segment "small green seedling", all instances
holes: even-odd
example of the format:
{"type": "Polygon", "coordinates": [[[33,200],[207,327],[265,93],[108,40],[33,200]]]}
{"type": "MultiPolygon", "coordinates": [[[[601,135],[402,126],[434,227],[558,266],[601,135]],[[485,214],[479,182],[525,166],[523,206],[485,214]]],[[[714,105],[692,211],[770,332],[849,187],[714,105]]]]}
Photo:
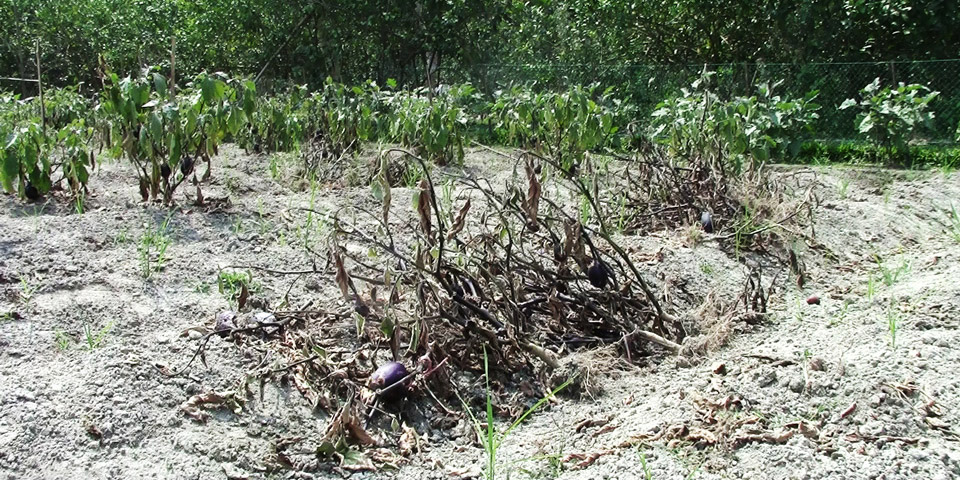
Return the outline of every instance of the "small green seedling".
{"type": "Polygon", "coordinates": [[[113,321],[106,323],[108,324],[98,330],[93,330],[89,324],[84,324],[83,328],[86,347],[89,350],[93,350],[102,346],[107,336],[113,328],[113,321]]]}
{"type": "Polygon", "coordinates": [[[885,265],[878,255],[873,255],[880,271],[883,284],[889,287],[896,283],[909,273],[910,269],[910,265],[909,261],[905,259],[897,266],[892,268],[885,265]]]}
{"type": "Polygon", "coordinates": [[[837,186],[838,194],[841,199],[846,199],[847,197],[850,181],[849,179],[841,179],[837,186]]]}
{"type": "Polygon", "coordinates": [[[888,306],[886,314],[887,318],[887,327],[890,337],[890,344],[892,349],[896,350],[897,346],[896,340],[900,315],[899,309],[897,307],[894,299],[891,299],[891,304],[888,306]]]}
{"type": "Polygon", "coordinates": [[[60,329],[55,329],[54,334],[54,340],[57,350],[62,352],[68,350],[72,342],[71,337],[60,329]]]}
{"type": "Polygon", "coordinates": [[[644,451],[642,450],[642,446],[638,446],[638,450],[637,448],[644,480],[652,480],[652,470],[648,464],[646,455],[644,451]]]}
{"type": "Polygon", "coordinates": [[[169,223],[173,214],[171,213],[162,223],[154,228],[148,227],[141,236],[138,252],[140,257],[141,269],[141,274],[145,279],[149,279],[153,274],[162,271],[167,260],[166,253],[167,249],[172,242],[169,230],[169,223]]]}
{"type": "Polygon", "coordinates": [[[486,454],[486,464],[485,479],[490,480],[496,480],[496,458],[497,452],[511,432],[518,426],[530,415],[541,407],[562,390],[571,384],[574,378],[569,379],[540,400],[526,411],[507,428],[501,432],[496,429],[494,423],[492,391],[490,387],[488,355],[484,347],[484,375],[486,383],[486,424],[479,421],[461,396],[460,400],[472,423],[486,454]]]}
{"type": "Polygon", "coordinates": [[[42,285],[42,278],[38,277],[36,278],[36,282],[32,282],[26,275],[20,275],[20,289],[19,296],[20,300],[23,305],[28,305],[36,293],[42,285]]]}
{"type": "Polygon", "coordinates": [[[261,286],[253,280],[251,272],[225,271],[221,271],[218,275],[217,281],[218,289],[220,293],[228,303],[232,307],[240,308],[240,300],[246,290],[247,294],[252,293],[259,293],[261,290],[261,286]]]}
{"type": "Polygon", "coordinates": [[[948,226],[948,235],[956,242],[960,243],[960,215],[956,206],[951,202],[950,210],[948,211],[949,217],[950,222],[948,226]]]}

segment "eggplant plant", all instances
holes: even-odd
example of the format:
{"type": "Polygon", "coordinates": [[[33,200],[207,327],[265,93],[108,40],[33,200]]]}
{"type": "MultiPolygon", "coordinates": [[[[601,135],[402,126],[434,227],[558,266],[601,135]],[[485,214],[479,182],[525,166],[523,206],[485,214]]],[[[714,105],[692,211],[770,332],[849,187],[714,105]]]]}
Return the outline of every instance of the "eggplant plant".
{"type": "Polygon", "coordinates": [[[464,146],[467,135],[467,114],[459,102],[461,98],[470,96],[476,91],[469,83],[439,91],[434,95],[427,95],[427,90],[421,89],[411,92],[397,92],[387,97],[393,111],[390,133],[391,138],[412,149],[441,166],[453,163],[461,164],[464,157],[464,146]]]}
{"type": "Polygon", "coordinates": [[[528,87],[516,87],[505,92],[499,92],[491,110],[499,119],[501,129],[506,132],[507,140],[525,148],[532,148],[555,159],[566,171],[571,172],[582,162],[587,152],[610,145],[619,129],[614,123],[614,114],[606,105],[613,102],[610,88],[597,95],[595,86],[584,87],[576,86],[566,91],[535,93],[528,87]]]}
{"type": "Polygon", "coordinates": [[[227,79],[222,73],[210,74],[202,73],[175,95],[168,86],[166,78],[155,71],[147,68],[142,76],[119,79],[116,74],[108,72],[105,80],[101,108],[105,111],[104,135],[115,156],[125,156],[135,165],[140,183],[140,192],[144,201],[161,199],[166,204],[171,203],[176,188],[191,176],[199,191],[199,183],[208,179],[211,173],[210,158],[218,152],[219,146],[228,135],[236,136],[246,127],[255,107],[255,88],[252,81],[227,79]],[[198,177],[195,172],[197,164],[202,159],[208,167],[203,175],[198,177]]]}
{"type": "Polygon", "coordinates": [[[308,109],[306,103],[310,101],[306,86],[296,86],[283,94],[260,99],[256,102],[256,106],[249,118],[250,124],[248,129],[242,133],[240,139],[246,148],[257,153],[264,152],[283,152],[296,150],[307,137],[308,109]]]}
{"type": "Polygon", "coordinates": [[[21,101],[17,96],[7,96],[0,98],[0,138],[3,142],[0,146],[0,188],[9,193],[16,192],[22,196],[34,201],[66,179],[73,197],[85,194],[90,168],[94,167],[93,143],[94,131],[83,117],[89,116],[89,111],[84,110],[85,103],[69,93],[62,95],[60,90],[51,90],[52,95],[44,99],[44,104],[53,115],[42,118],[38,98],[21,101]]]}
{"type": "Polygon", "coordinates": [[[802,98],[796,99],[775,95],[774,91],[783,82],[757,84],[757,94],[749,97],[720,98],[709,86],[714,73],[707,71],[688,88],[681,89],[681,95],[661,102],[652,114],[651,138],[667,146],[676,157],[687,158],[700,155],[716,159],[718,166],[738,175],[745,171],[755,171],[773,155],[797,155],[805,137],[810,134],[820,106],[815,101],[818,91],[810,91],[802,98]]]}
{"type": "Polygon", "coordinates": [[[908,143],[919,129],[931,127],[934,113],[928,109],[930,103],[936,99],[939,93],[919,84],[907,85],[901,82],[897,87],[881,87],[880,79],[876,78],[860,91],[861,100],[847,99],[839,107],[840,111],[854,107],[859,111],[856,123],[859,132],[877,144],[887,149],[889,155],[893,148],[905,150],[908,143]]]}

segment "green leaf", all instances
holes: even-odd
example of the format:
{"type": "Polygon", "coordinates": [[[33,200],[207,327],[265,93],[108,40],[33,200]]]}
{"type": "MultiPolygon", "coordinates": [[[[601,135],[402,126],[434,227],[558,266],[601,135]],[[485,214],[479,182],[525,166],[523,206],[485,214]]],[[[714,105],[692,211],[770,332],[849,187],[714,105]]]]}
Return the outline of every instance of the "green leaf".
{"type": "Polygon", "coordinates": [[[396,327],[396,323],[390,315],[386,315],[382,321],[381,320],[380,329],[381,333],[387,338],[392,338],[396,327]]]}
{"type": "Polygon", "coordinates": [[[151,112],[148,117],[150,136],[154,141],[159,142],[163,140],[163,123],[159,115],[155,112],[151,112]]]}
{"type": "Polygon", "coordinates": [[[154,85],[155,89],[159,95],[163,98],[167,97],[167,92],[168,88],[166,79],[158,73],[153,74],[154,85]]]}
{"type": "Polygon", "coordinates": [[[356,330],[358,339],[362,337],[364,332],[365,318],[358,313],[354,312],[353,316],[354,316],[356,330]]]}
{"type": "Polygon", "coordinates": [[[0,184],[2,184],[3,190],[9,193],[14,192],[14,182],[19,176],[19,161],[16,155],[0,151],[0,179],[0,184]]]}

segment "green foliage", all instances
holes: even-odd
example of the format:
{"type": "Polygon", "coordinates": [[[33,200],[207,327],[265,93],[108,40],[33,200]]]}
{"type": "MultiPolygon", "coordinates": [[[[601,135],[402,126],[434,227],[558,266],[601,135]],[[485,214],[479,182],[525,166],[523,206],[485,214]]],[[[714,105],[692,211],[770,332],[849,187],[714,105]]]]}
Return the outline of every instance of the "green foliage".
{"type": "Polygon", "coordinates": [[[58,328],[54,329],[54,342],[57,348],[57,350],[62,352],[68,350],[72,342],[71,338],[69,335],[58,328]]]}
{"type": "Polygon", "coordinates": [[[950,208],[947,213],[949,222],[947,226],[947,231],[949,236],[958,243],[960,243],[960,212],[956,206],[951,202],[950,208]]]}
{"type": "Polygon", "coordinates": [[[901,280],[910,272],[911,267],[909,261],[905,259],[897,266],[893,267],[888,266],[878,255],[874,254],[874,258],[880,272],[883,283],[888,287],[889,287],[901,280]]]}
{"type": "Polygon", "coordinates": [[[925,167],[940,167],[946,169],[954,168],[960,164],[960,151],[957,147],[937,145],[920,145],[889,149],[869,143],[849,142],[804,142],[798,155],[795,160],[802,163],[827,164],[839,163],[848,164],[883,163],[904,168],[925,167]]]}
{"type": "Polygon", "coordinates": [[[929,104],[940,94],[922,85],[916,84],[906,85],[902,82],[895,88],[881,87],[879,77],[860,90],[861,100],[847,99],[839,106],[840,110],[854,107],[858,108],[857,127],[859,132],[877,144],[887,148],[906,149],[907,143],[921,127],[930,128],[934,113],[928,110],[929,104]]]}
{"type": "Polygon", "coordinates": [[[892,298],[886,310],[887,328],[890,338],[890,345],[892,349],[896,350],[897,346],[896,340],[898,328],[900,321],[901,314],[894,298],[892,298]]]}
{"type": "Polygon", "coordinates": [[[94,330],[89,324],[85,323],[83,326],[83,331],[85,343],[88,350],[93,350],[101,347],[105,341],[107,336],[113,328],[113,322],[111,321],[98,330],[94,330]]]}
{"type": "Polygon", "coordinates": [[[238,300],[245,289],[248,293],[256,293],[261,291],[261,286],[253,280],[251,272],[222,271],[218,274],[217,281],[218,289],[220,293],[228,303],[233,307],[239,308],[238,300]]]}
{"type": "Polygon", "coordinates": [[[819,105],[814,102],[818,92],[809,92],[801,99],[792,99],[775,95],[774,91],[782,82],[757,84],[757,95],[746,97],[737,97],[727,100],[721,98],[709,88],[714,72],[706,72],[688,89],[681,89],[682,95],[662,102],[652,114],[652,137],[659,142],[667,145],[674,154],[681,157],[704,155],[727,159],[729,169],[737,175],[745,170],[754,171],[773,156],[795,156],[800,152],[803,138],[812,132],[812,124],[818,117],[819,105]]]}
{"type": "Polygon", "coordinates": [[[120,78],[114,73],[107,72],[101,104],[105,117],[104,127],[106,141],[116,156],[124,155],[135,165],[144,199],[162,197],[164,203],[170,203],[175,189],[196,170],[196,163],[202,159],[208,163],[208,169],[204,177],[208,176],[210,157],[216,154],[221,143],[228,135],[235,136],[246,126],[249,117],[254,112],[256,90],[252,81],[228,79],[224,74],[199,74],[182,90],[175,94],[169,86],[166,78],[153,69],[145,69],[140,76],[120,78]]]}
{"type": "Polygon", "coordinates": [[[432,96],[422,89],[411,92],[400,91],[387,95],[386,100],[392,111],[389,132],[390,137],[440,165],[459,164],[463,162],[468,119],[464,104],[469,102],[478,93],[469,83],[444,88],[432,96]]]}
{"type": "Polygon", "coordinates": [[[529,86],[514,87],[508,90],[496,92],[491,110],[498,120],[498,127],[503,131],[508,142],[522,147],[535,149],[550,156],[569,171],[584,160],[585,153],[611,144],[620,127],[614,125],[614,110],[621,104],[613,98],[611,88],[597,94],[597,84],[586,87],[576,86],[561,92],[536,92],[529,86]]]}
{"type": "Polygon", "coordinates": [[[250,120],[250,128],[241,138],[241,143],[253,151],[286,152],[296,150],[307,136],[308,110],[306,103],[309,98],[306,86],[295,86],[284,94],[263,98],[257,103],[257,107],[250,120]]]}
{"type": "Polygon", "coordinates": [[[172,216],[172,214],[161,223],[154,228],[149,225],[142,235],[138,247],[138,252],[140,259],[141,269],[141,273],[144,278],[148,279],[155,273],[162,271],[167,260],[166,251],[172,241],[169,230],[169,222],[172,216]]]}
{"type": "Polygon", "coordinates": [[[42,113],[37,96],[25,102],[12,95],[0,95],[0,154],[0,188],[7,192],[18,192],[21,197],[27,196],[28,186],[35,188],[39,195],[47,194],[55,185],[52,178],[68,181],[70,191],[75,197],[82,194],[89,177],[89,171],[94,165],[93,149],[94,131],[86,122],[91,121],[89,105],[72,89],[52,89],[44,99],[47,114],[45,122],[41,117],[42,113]]]}
{"type": "Polygon", "coordinates": [[[485,479],[490,480],[495,480],[497,464],[496,457],[499,449],[510,433],[533,413],[545,404],[558,393],[570,385],[574,379],[570,378],[559,386],[528,409],[507,428],[500,432],[496,427],[493,411],[493,401],[489,375],[489,360],[484,347],[484,376],[486,384],[486,397],[485,422],[481,422],[474,414],[462,397],[460,399],[473,425],[479,440],[486,454],[485,479]]]}

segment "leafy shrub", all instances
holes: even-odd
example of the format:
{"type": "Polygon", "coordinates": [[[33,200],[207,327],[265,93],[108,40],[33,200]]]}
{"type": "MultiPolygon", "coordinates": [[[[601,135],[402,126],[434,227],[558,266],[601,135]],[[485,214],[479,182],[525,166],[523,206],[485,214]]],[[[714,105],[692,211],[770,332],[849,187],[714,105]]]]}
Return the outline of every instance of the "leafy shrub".
{"type": "Polygon", "coordinates": [[[683,95],[665,100],[652,114],[652,138],[669,146],[673,153],[680,156],[711,155],[717,158],[726,158],[732,171],[737,174],[744,172],[744,160],[749,161],[748,170],[754,170],[774,155],[795,155],[800,151],[803,138],[812,132],[812,124],[818,117],[819,105],[814,102],[818,92],[809,92],[801,99],[789,99],[773,93],[782,82],[757,84],[757,95],[723,100],[708,88],[713,72],[707,72],[692,84],[690,89],[681,89],[683,95]]]}
{"type": "Polygon", "coordinates": [[[306,86],[296,86],[283,94],[260,99],[253,114],[250,119],[250,127],[241,138],[241,142],[248,148],[258,153],[262,151],[277,152],[287,152],[295,150],[306,138],[306,128],[308,111],[305,104],[309,99],[306,86]]]}
{"type": "Polygon", "coordinates": [[[468,118],[462,102],[476,94],[476,90],[469,84],[462,84],[441,89],[431,97],[423,88],[412,92],[398,91],[387,96],[386,100],[392,111],[389,134],[391,138],[398,141],[405,146],[412,148],[428,159],[440,165],[463,162],[468,118]]]}
{"type": "Polygon", "coordinates": [[[855,107],[860,111],[856,120],[858,131],[874,142],[889,149],[896,148],[905,149],[907,143],[920,127],[930,128],[934,113],[928,110],[928,105],[940,94],[922,85],[916,84],[906,85],[902,82],[895,88],[881,87],[879,77],[860,90],[861,100],[847,99],[840,105],[839,110],[855,107]]]}
{"type": "Polygon", "coordinates": [[[75,196],[84,192],[89,175],[88,169],[94,166],[93,148],[94,132],[84,117],[90,116],[89,104],[72,89],[50,89],[44,100],[47,116],[42,120],[38,97],[23,100],[11,95],[0,96],[0,137],[3,141],[0,150],[0,187],[8,193],[17,192],[20,196],[33,198],[46,193],[55,186],[52,180],[59,169],[61,174],[58,181],[64,180],[68,182],[71,194],[75,196]]]}
{"type": "Polygon", "coordinates": [[[119,79],[116,74],[108,72],[103,91],[101,106],[105,114],[105,137],[115,156],[125,155],[135,165],[140,181],[140,188],[143,199],[162,197],[165,203],[170,203],[177,187],[193,173],[197,162],[204,159],[208,165],[203,181],[210,175],[210,156],[216,154],[219,145],[227,135],[237,136],[246,125],[255,108],[255,86],[251,80],[229,80],[222,74],[200,74],[176,95],[169,89],[165,77],[147,68],[140,77],[119,79]]]}
{"type": "Polygon", "coordinates": [[[612,103],[610,88],[597,96],[595,85],[586,87],[576,86],[564,92],[553,92],[535,93],[529,86],[515,87],[506,91],[497,92],[491,111],[499,118],[499,127],[504,131],[509,142],[523,147],[536,149],[552,157],[568,170],[582,160],[586,152],[608,145],[619,129],[613,122],[614,114],[605,104],[612,103]]]}

